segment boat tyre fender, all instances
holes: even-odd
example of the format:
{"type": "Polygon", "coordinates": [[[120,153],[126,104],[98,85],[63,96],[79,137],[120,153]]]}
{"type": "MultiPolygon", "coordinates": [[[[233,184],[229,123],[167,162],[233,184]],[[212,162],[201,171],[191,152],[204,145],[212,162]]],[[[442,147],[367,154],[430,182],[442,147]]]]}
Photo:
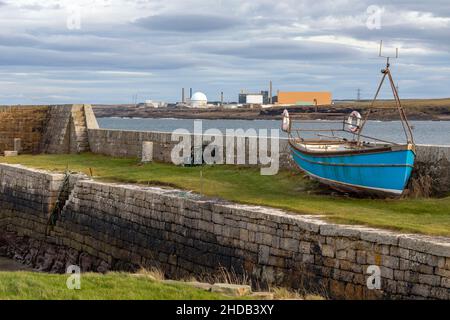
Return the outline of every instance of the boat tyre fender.
{"type": "Polygon", "coordinates": [[[282,131],[289,133],[291,130],[291,122],[288,110],[284,110],[283,115],[282,131]]]}
{"type": "Polygon", "coordinates": [[[358,133],[361,127],[362,118],[361,114],[357,111],[353,111],[349,117],[347,121],[348,125],[348,129],[353,133],[358,133]]]}

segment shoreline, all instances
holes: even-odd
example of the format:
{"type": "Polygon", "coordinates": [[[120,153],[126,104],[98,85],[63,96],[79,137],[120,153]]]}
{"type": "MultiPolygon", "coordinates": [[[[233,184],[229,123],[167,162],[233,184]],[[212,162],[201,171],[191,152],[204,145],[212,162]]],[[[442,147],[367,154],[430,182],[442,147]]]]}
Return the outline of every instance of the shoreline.
{"type": "MultiPolygon", "coordinates": [[[[233,120],[256,121],[279,121],[283,119],[269,118],[270,119],[264,118],[249,119],[235,118],[237,119],[231,118],[225,118],[227,119],[219,118],[211,118],[189,117],[180,117],[176,118],[172,117],[144,117],[122,116],[98,116],[97,119],[115,119],[138,120],[152,119],[171,120],[209,120],[213,121],[228,120],[233,120]]],[[[446,122],[450,121],[450,119],[431,119],[433,120],[421,119],[417,120],[413,119],[409,119],[410,121],[419,122],[419,121],[426,122],[446,122]]],[[[387,120],[377,120],[373,119],[373,120],[369,119],[369,121],[376,122],[401,122],[397,119],[387,120]]],[[[315,121],[326,122],[330,122],[333,120],[318,119],[314,119],[315,121]]]]}
{"type": "MultiPolygon", "coordinates": [[[[217,107],[208,109],[200,109],[178,108],[170,107],[162,109],[153,109],[128,105],[94,105],[93,110],[97,118],[107,118],[116,117],[120,118],[185,119],[212,120],[282,120],[283,111],[287,109],[292,116],[301,117],[305,120],[339,120],[345,119],[354,109],[364,115],[367,110],[367,106],[340,105],[334,106],[324,106],[317,109],[314,107],[277,107],[265,109],[258,108],[226,109],[217,107]]],[[[436,106],[426,107],[422,106],[418,107],[405,105],[406,112],[409,120],[414,121],[450,121],[450,105],[435,107],[436,106]]],[[[394,121],[399,120],[398,112],[394,109],[374,109],[369,120],[380,121],[394,121]]]]}

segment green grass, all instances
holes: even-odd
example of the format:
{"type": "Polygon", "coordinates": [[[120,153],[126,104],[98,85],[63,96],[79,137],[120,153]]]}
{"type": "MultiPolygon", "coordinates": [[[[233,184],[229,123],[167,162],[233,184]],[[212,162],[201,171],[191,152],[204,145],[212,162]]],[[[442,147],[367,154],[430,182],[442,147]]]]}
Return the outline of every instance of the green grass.
{"type": "Polygon", "coordinates": [[[67,289],[66,282],[69,275],[54,275],[41,273],[23,272],[0,272],[0,300],[219,300],[232,299],[222,295],[191,287],[191,286],[180,284],[168,284],[142,277],[136,277],[128,274],[112,273],[106,275],[96,274],[82,274],[81,279],[81,290],[71,290],[67,289]]]}
{"type": "Polygon", "coordinates": [[[391,200],[356,199],[310,194],[311,182],[298,173],[294,172],[282,171],[276,176],[261,176],[259,169],[230,166],[217,166],[188,168],[156,163],[141,166],[136,159],[114,158],[91,154],[81,155],[43,155],[33,156],[25,155],[14,158],[2,158],[0,162],[17,163],[36,168],[59,171],[64,171],[67,166],[70,170],[89,173],[91,168],[96,179],[110,181],[157,185],[166,185],[199,192],[203,189],[203,194],[243,203],[270,206],[289,210],[302,214],[321,215],[331,221],[348,224],[359,224],[396,230],[404,232],[450,236],[450,197],[439,199],[413,199],[391,200]],[[203,188],[200,177],[200,170],[203,170],[203,188]]]}

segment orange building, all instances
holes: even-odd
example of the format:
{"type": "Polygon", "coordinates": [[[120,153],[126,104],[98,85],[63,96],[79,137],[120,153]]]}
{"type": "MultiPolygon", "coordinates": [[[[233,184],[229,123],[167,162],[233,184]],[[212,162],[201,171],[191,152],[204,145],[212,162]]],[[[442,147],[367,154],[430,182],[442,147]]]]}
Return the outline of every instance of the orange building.
{"type": "Polygon", "coordinates": [[[331,105],[332,101],[332,96],[331,92],[278,92],[278,104],[301,105],[331,105]]]}

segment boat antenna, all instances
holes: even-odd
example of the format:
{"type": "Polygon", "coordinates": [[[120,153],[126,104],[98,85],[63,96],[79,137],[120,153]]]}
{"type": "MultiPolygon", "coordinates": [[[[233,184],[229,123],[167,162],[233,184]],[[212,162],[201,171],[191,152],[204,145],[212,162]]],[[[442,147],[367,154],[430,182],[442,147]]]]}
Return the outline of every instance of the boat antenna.
{"type": "Polygon", "coordinates": [[[390,68],[391,64],[391,59],[399,59],[399,50],[397,47],[395,57],[387,56],[383,55],[383,42],[381,39],[380,44],[379,53],[379,57],[386,59],[386,65],[385,69],[381,70],[383,75],[380,83],[377,90],[374,98],[361,126],[361,128],[358,134],[358,144],[360,143],[361,135],[362,131],[366,124],[370,115],[373,111],[374,107],[379,95],[384,82],[388,77],[394,97],[397,108],[399,112],[401,121],[404,131],[406,138],[408,144],[415,144],[413,135],[411,127],[409,123],[404,109],[400,100],[398,90],[393,79],[390,68]]]}

